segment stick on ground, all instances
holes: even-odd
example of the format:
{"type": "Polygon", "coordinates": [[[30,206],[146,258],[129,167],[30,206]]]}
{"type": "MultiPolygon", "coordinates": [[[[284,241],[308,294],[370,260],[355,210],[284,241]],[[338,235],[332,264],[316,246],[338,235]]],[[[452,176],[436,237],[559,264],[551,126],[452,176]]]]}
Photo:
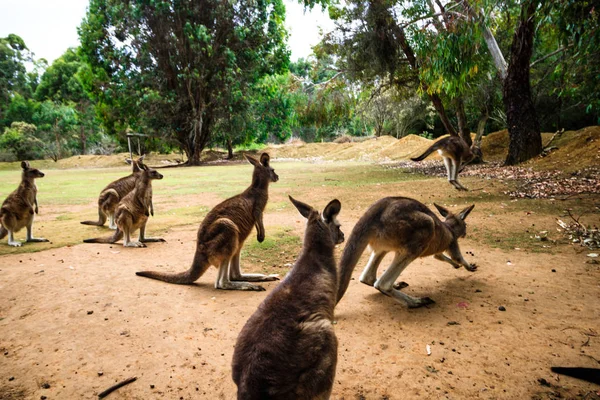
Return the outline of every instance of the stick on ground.
{"type": "Polygon", "coordinates": [[[132,377],[118,383],[110,387],[98,395],[99,399],[101,399],[107,396],[114,391],[126,385],[135,381],[136,381],[137,377],[132,377]]]}

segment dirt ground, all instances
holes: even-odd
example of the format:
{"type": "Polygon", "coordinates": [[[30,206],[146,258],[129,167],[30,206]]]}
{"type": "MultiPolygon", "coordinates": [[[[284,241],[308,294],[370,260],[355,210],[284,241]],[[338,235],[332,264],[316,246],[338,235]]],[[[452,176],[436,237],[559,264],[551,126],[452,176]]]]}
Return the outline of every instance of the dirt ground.
{"type": "MultiPolygon", "coordinates": [[[[591,263],[585,249],[561,241],[531,245],[529,237],[543,227],[554,229],[556,216],[528,211],[533,205],[505,200],[477,207],[467,220],[470,232],[460,241],[464,257],[480,266],[476,272],[457,270],[430,257],[413,262],[400,278],[411,285],[404,291],[415,296],[429,296],[437,302],[430,307],[410,310],[357,280],[369,254],[364,253],[345,297],[336,309],[336,332],[339,342],[338,364],[332,399],[513,399],[600,398],[600,386],[551,373],[550,366],[600,367],[600,265],[591,263]],[[505,245],[498,245],[503,231],[522,233],[505,245]]],[[[119,245],[72,245],[31,253],[0,255],[0,399],[92,399],[109,386],[132,376],[138,380],[110,394],[109,399],[234,399],[236,391],[230,366],[236,338],[244,323],[277,282],[264,283],[265,292],[215,291],[216,268],[211,269],[192,286],[179,286],[137,277],[135,271],[146,269],[179,271],[189,267],[195,247],[196,218],[183,225],[163,231],[167,243],[150,244],[146,249],[127,249],[119,245]]],[[[394,194],[439,201],[457,210],[475,197],[474,192],[458,193],[440,177],[425,177],[419,180],[365,187],[311,188],[297,198],[321,208],[334,195],[342,201],[341,226],[347,238],[355,222],[375,199],[394,194]]],[[[298,213],[290,207],[274,212],[268,208],[265,217],[267,238],[275,227],[285,226],[301,237],[304,225],[298,213]]],[[[242,268],[248,272],[279,272],[283,277],[300,246],[291,255],[283,252],[277,265],[265,266],[259,258],[242,258],[242,268]]],[[[470,187],[494,185],[473,176],[465,180],[470,187]]],[[[285,191],[275,188],[270,202],[285,202],[285,191]]],[[[245,245],[256,242],[254,232],[245,245]]],[[[596,213],[590,220],[599,221],[596,213]]]]}

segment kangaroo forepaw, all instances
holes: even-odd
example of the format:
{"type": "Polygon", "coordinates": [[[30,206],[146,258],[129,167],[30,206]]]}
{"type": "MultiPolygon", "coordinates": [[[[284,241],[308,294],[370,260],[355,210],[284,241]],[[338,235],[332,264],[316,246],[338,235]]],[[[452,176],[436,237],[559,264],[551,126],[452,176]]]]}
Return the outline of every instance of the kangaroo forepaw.
{"type": "Polygon", "coordinates": [[[465,267],[468,271],[473,272],[475,272],[477,270],[478,266],[474,263],[473,264],[465,265],[465,267]]]}
{"type": "Polygon", "coordinates": [[[402,281],[400,282],[398,282],[393,285],[393,288],[397,290],[401,290],[409,286],[410,285],[406,282],[402,281]]]}

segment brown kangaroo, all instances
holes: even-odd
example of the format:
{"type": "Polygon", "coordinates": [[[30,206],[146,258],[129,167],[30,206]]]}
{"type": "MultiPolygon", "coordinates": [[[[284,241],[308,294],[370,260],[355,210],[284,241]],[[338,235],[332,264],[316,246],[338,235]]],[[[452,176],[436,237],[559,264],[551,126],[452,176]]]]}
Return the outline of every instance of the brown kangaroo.
{"type": "Polygon", "coordinates": [[[150,205],[152,202],[152,180],[164,178],[162,174],[138,161],[138,165],[141,171],[135,182],[135,188],[130,192],[120,201],[115,213],[115,221],[117,225],[117,229],[111,238],[97,238],[84,240],[85,243],[114,243],[124,237],[123,244],[126,247],[147,247],[144,243],[151,242],[164,242],[165,240],[161,238],[155,238],[145,237],[145,229],[149,214],[150,205]],[[130,235],[139,228],[139,237],[138,241],[131,241],[130,235]]]}
{"type": "Polygon", "coordinates": [[[415,161],[421,161],[437,150],[442,157],[448,174],[448,181],[458,190],[462,190],[467,191],[468,189],[461,185],[457,179],[458,173],[463,169],[465,165],[472,161],[475,155],[464,140],[457,136],[450,136],[436,142],[431,146],[421,155],[410,160],[415,161]]]}
{"type": "Polygon", "coordinates": [[[337,300],[341,299],[348,287],[352,273],[360,257],[368,245],[373,250],[370,259],[360,277],[361,282],[374,287],[397,301],[406,303],[410,309],[434,303],[429,297],[415,298],[403,293],[399,290],[409,285],[403,282],[394,286],[394,282],[405,268],[416,258],[432,255],[439,260],[447,262],[459,269],[461,265],[471,272],[476,270],[476,265],[468,263],[461,254],[457,240],[466,235],[466,225],[464,221],[475,205],[468,206],[456,216],[442,206],[434,204],[445,220],[441,221],[427,206],[413,199],[402,197],[388,197],[375,202],[358,221],[353,230],[343,252],[340,264],[341,277],[337,300]],[[387,252],[394,252],[395,256],[391,264],[378,280],[377,269],[387,252]],[[449,253],[450,258],[442,253],[449,253]]]}
{"type": "MultiPolygon", "coordinates": [[[[82,221],[81,224],[99,226],[103,226],[108,217],[110,229],[118,229],[115,220],[115,213],[121,199],[122,199],[135,188],[136,179],[140,174],[141,170],[139,164],[143,163],[144,155],[137,160],[132,160],[132,174],[112,182],[101,191],[98,201],[98,221],[82,221]]],[[[153,205],[151,201],[149,207],[151,215],[154,215],[153,205]]]]}
{"type": "Polygon", "coordinates": [[[21,182],[16,190],[9,194],[0,207],[0,239],[4,238],[8,233],[8,245],[17,247],[22,246],[22,243],[14,239],[14,233],[25,227],[27,228],[26,242],[48,242],[48,240],[43,238],[34,238],[32,234],[32,230],[34,215],[38,213],[37,190],[35,183],[35,179],[44,177],[46,175],[36,168],[31,168],[28,161],[21,161],[22,173],[22,177],[21,182]]]}
{"type": "Polygon", "coordinates": [[[308,221],[305,233],[303,248],[293,268],[281,283],[266,298],[246,323],[238,337],[232,361],[232,377],[238,388],[237,399],[242,400],[281,399],[311,400],[316,399],[329,399],[334,381],[337,359],[337,339],[332,325],[338,285],[338,276],[334,253],[335,245],[343,242],[344,236],[336,219],[341,207],[339,200],[332,200],[325,208],[322,215],[310,206],[290,197],[291,202],[308,221]]]}
{"type": "Polygon", "coordinates": [[[278,280],[277,276],[268,276],[261,274],[242,274],[240,267],[240,254],[244,242],[254,226],[257,230],[257,241],[262,242],[266,236],[263,224],[263,213],[268,200],[268,188],[270,182],[277,182],[279,178],[270,164],[270,158],[267,153],[263,153],[259,160],[246,155],[247,159],[254,167],[251,185],[242,193],[226,200],[214,207],[206,216],[200,225],[197,235],[197,245],[192,266],[186,271],[179,273],[166,273],[151,271],[136,272],[137,276],[142,276],[177,284],[191,284],[206,272],[211,265],[218,267],[218,275],[214,286],[218,289],[239,290],[265,290],[262,286],[250,284],[249,282],[268,281],[278,280]]]}

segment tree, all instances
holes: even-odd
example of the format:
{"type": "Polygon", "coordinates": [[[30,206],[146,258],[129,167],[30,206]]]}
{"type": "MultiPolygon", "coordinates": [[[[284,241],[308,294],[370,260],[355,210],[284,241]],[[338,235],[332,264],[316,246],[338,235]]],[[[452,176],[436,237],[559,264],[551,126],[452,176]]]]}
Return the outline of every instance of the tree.
{"type": "Polygon", "coordinates": [[[65,154],[64,148],[76,124],[76,112],[73,107],[57,103],[48,100],[40,104],[39,108],[34,115],[33,119],[38,129],[38,134],[43,142],[46,155],[50,156],[55,162],[62,158],[65,154]]]}
{"type": "Polygon", "coordinates": [[[22,38],[13,34],[11,34],[4,38],[0,38],[0,126],[6,126],[9,124],[6,120],[6,109],[11,102],[11,98],[13,94],[19,94],[26,98],[30,98],[32,93],[27,74],[24,62],[31,60],[31,56],[22,38]]]}
{"type": "Polygon", "coordinates": [[[123,126],[147,126],[157,132],[166,132],[176,138],[192,166],[200,163],[200,154],[211,138],[213,129],[219,118],[225,117],[231,100],[241,98],[231,92],[247,93],[250,86],[268,74],[281,71],[287,66],[289,55],[284,43],[287,34],[283,26],[285,8],[281,0],[224,2],[215,0],[125,1],[92,0],[86,17],[79,30],[83,52],[93,68],[94,86],[104,104],[120,107],[121,115],[111,117],[123,126]]]}
{"type": "Polygon", "coordinates": [[[35,125],[24,122],[13,122],[10,127],[5,128],[3,133],[0,136],[0,148],[3,148],[12,152],[18,160],[28,160],[41,158],[43,155],[43,151],[44,143],[38,138],[35,135],[37,129],[35,125]]]}

